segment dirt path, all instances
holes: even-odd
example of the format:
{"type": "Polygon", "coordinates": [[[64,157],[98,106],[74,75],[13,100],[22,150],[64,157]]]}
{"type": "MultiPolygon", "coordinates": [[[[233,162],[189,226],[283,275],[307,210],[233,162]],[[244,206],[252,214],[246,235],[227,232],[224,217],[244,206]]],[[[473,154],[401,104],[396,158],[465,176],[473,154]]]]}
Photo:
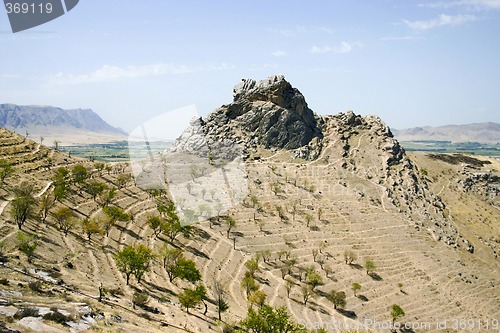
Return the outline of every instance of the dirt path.
{"type": "Polygon", "coordinates": [[[9,199],[8,197],[7,201],[4,201],[0,203],[0,215],[2,214],[5,208],[12,199],[12,198],[9,199]]]}
{"type": "Polygon", "coordinates": [[[40,197],[49,189],[53,182],[51,180],[37,195],[34,196],[36,197],[40,197]]]}

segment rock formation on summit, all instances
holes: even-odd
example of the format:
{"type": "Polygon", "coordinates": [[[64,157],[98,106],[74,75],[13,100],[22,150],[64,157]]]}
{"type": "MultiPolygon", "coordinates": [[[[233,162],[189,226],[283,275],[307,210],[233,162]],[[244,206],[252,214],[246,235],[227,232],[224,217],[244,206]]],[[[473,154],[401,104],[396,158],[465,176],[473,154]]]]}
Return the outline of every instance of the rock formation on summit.
{"type": "Polygon", "coordinates": [[[285,80],[284,76],[272,76],[266,80],[259,81],[245,79],[233,89],[234,100],[231,104],[224,105],[213,112],[204,120],[204,130],[208,139],[208,143],[232,136],[247,149],[255,149],[258,145],[268,149],[286,149],[295,150],[300,157],[311,159],[317,158],[319,151],[306,148],[316,146],[323,136],[320,126],[322,122],[307,105],[304,97],[298,89],[292,87],[290,83],[285,80]]]}
{"type": "MultiPolygon", "coordinates": [[[[233,90],[233,102],[222,106],[214,111],[205,118],[194,119],[188,129],[177,139],[172,148],[173,152],[184,152],[206,158],[210,154],[217,157],[228,156],[231,149],[239,151],[233,156],[241,156],[245,159],[259,160],[260,149],[287,152],[298,162],[306,160],[310,163],[327,164],[333,169],[344,171],[366,180],[382,189],[391,205],[419,230],[426,230],[437,240],[441,240],[452,247],[460,247],[462,242],[470,252],[474,250],[465,239],[462,241],[458,231],[446,217],[444,202],[429,190],[427,181],[413,161],[409,159],[389,128],[378,116],[359,116],[350,111],[334,115],[318,116],[308,107],[303,95],[281,76],[272,76],[266,80],[258,81],[244,78],[233,90]],[[219,147],[230,147],[223,150],[219,147]]],[[[363,190],[359,194],[364,196],[363,190]]]]}

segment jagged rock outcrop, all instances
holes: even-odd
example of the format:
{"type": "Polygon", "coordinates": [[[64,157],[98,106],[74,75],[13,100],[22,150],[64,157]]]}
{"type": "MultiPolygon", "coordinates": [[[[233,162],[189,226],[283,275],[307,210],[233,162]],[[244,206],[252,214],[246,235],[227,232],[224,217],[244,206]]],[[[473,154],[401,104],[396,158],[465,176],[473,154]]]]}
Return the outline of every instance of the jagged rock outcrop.
{"type": "Polygon", "coordinates": [[[465,170],[466,178],[460,181],[464,192],[473,192],[483,198],[483,200],[492,205],[496,206],[500,206],[500,202],[499,198],[500,194],[500,177],[497,176],[490,173],[471,173],[465,170]]]}
{"type": "MultiPolygon", "coordinates": [[[[173,151],[194,153],[203,156],[214,153],[224,142],[232,142],[228,150],[240,147],[244,158],[257,154],[259,147],[274,150],[283,149],[293,151],[294,156],[308,160],[321,160],[321,163],[339,164],[343,170],[350,172],[383,188],[388,201],[393,205],[395,210],[400,213],[418,229],[426,230],[437,240],[441,240],[451,246],[460,246],[458,231],[446,217],[445,206],[442,200],[429,189],[426,178],[421,174],[417,166],[409,159],[389,128],[378,116],[360,116],[351,111],[327,116],[317,116],[308,107],[303,95],[281,76],[273,76],[265,80],[259,81],[245,79],[233,88],[233,102],[217,109],[206,117],[193,120],[190,126],[173,145],[173,151]]],[[[468,250],[473,251],[472,245],[462,240],[468,250]]]]}
{"type": "Polygon", "coordinates": [[[247,149],[254,149],[258,146],[270,149],[283,149],[296,150],[296,155],[308,159],[313,159],[318,156],[320,147],[317,143],[324,137],[320,128],[321,120],[308,107],[304,97],[298,89],[292,87],[290,83],[285,80],[284,76],[272,76],[266,80],[259,81],[245,79],[233,89],[234,100],[231,104],[224,105],[213,112],[205,119],[204,129],[210,143],[231,136],[247,149]]]}

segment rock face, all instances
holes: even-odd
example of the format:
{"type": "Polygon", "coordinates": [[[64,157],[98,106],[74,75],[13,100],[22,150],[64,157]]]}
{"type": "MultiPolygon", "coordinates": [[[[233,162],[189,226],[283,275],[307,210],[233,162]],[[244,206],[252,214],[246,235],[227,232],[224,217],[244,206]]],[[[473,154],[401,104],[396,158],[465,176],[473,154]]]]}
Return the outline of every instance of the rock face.
{"type": "MultiPolygon", "coordinates": [[[[232,103],[223,106],[217,109],[206,118],[204,127],[206,135],[214,142],[229,135],[236,137],[246,148],[254,148],[261,146],[270,149],[277,149],[302,150],[310,144],[317,143],[323,136],[320,126],[321,120],[308,107],[304,97],[298,89],[292,87],[283,76],[273,76],[265,80],[259,81],[244,79],[233,90],[234,99],[232,103]]],[[[317,156],[317,152],[309,154],[302,153],[303,157],[313,159],[317,156]]]]}

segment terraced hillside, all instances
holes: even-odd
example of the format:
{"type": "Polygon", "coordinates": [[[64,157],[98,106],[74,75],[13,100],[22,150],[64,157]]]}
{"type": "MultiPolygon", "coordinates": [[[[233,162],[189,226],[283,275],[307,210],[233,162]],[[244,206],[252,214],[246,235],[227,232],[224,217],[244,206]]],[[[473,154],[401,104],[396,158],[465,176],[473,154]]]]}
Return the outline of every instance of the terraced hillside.
{"type": "MultiPolygon", "coordinates": [[[[249,148],[245,163],[249,194],[243,202],[209,220],[194,225],[189,239],[180,234],[172,241],[166,232],[156,234],[148,222],[148,216],[160,216],[170,201],[168,191],[144,190],[136,187],[127,164],[104,165],[97,162],[74,158],[2,129],[0,133],[0,161],[10,161],[14,172],[5,178],[0,190],[0,228],[4,266],[0,266],[0,318],[10,329],[43,331],[128,332],[221,332],[224,326],[236,324],[245,317],[251,305],[242,281],[248,274],[248,260],[259,259],[254,274],[258,288],[266,294],[266,303],[276,307],[284,306],[294,319],[308,328],[326,328],[331,332],[348,331],[348,326],[371,332],[389,332],[387,325],[391,323],[390,307],[395,303],[404,309],[405,316],[396,320],[414,327],[400,332],[456,332],[465,330],[452,327],[462,320],[473,331],[496,332],[491,323],[500,318],[499,266],[494,239],[485,236],[492,230],[498,232],[497,192],[480,185],[489,180],[461,181],[468,190],[461,196],[454,188],[457,178],[445,162],[423,156],[407,156],[392,137],[388,128],[376,117],[361,117],[348,113],[316,118],[321,132],[311,130],[314,143],[297,149],[275,149],[266,136],[256,138],[272,145],[266,149],[261,143],[249,148]],[[186,258],[195,262],[207,291],[206,310],[202,303],[187,312],[177,296],[194,284],[178,277],[172,283],[158,254],[139,283],[133,275],[129,285],[114,256],[129,245],[144,244],[160,255],[165,245],[182,250],[186,258]],[[44,223],[39,215],[31,217],[22,226],[22,232],[37,238],[38,246],[29,262],[18,246],[18,227],[11,212],[16,189],[25,180],[34,186],[32,193],[40,208],[43,197],[57,193],[61,167],[70,171],[64,175],[69,184],[68,195],[55,202],[44,223]],[[130,218],[118,218],[114,224],[107,224],[109,233],[91,234],[90,242],[80,224],[86,217],[105,224],[107,207],[117,207],[130,218]],[[221,283],[229,308],[218,322],[214,280],[221,283]],[[75,214],[66,236],[58,213],[65,206],[75,214]],[[332,290],[346,292],[346,305],[335,309],[329,296],[332,290]],[[61,325],[40,315],[56,311],[66,316],[61,325]],[[134,305],[132,301],[137,290],[149,297],[146,306],[134,305]],[[38,315],[13,315],[24,308],[38,308],[38,315]],[[89,188],[96,182],[107,185],[96,196],[89,188]],[[435,323],[447,320],[446,330],[438,330],[435,323]],[[99,286],[107,290],[99,303],[99,286]],[[368,258],[376,267],[364,267],[368,258]],[[361,286],[361,290],[352,291],[354,282],[361,286]],[[462,205],[478,208],[463,211],[462,205]],[[236,221],[230,230],[228,221],[236,221]],[[87,172],[81,177],[82,165],[87,172]]],[[[204,176],[201,172],[191,179],[189,192],[194,197],[203,191],[204,176]]],[[[498,161],[488,167],[492,176],[498,176],[498,161]]],[[[259,101],[258,106],[268,110],[275,107],[272,103],[259,101]]],[[[203,193],[206,202],[215,201],[215,196],[203,193]]],[[[229,133],[237,116],[226,122],[229,133]]]]}

